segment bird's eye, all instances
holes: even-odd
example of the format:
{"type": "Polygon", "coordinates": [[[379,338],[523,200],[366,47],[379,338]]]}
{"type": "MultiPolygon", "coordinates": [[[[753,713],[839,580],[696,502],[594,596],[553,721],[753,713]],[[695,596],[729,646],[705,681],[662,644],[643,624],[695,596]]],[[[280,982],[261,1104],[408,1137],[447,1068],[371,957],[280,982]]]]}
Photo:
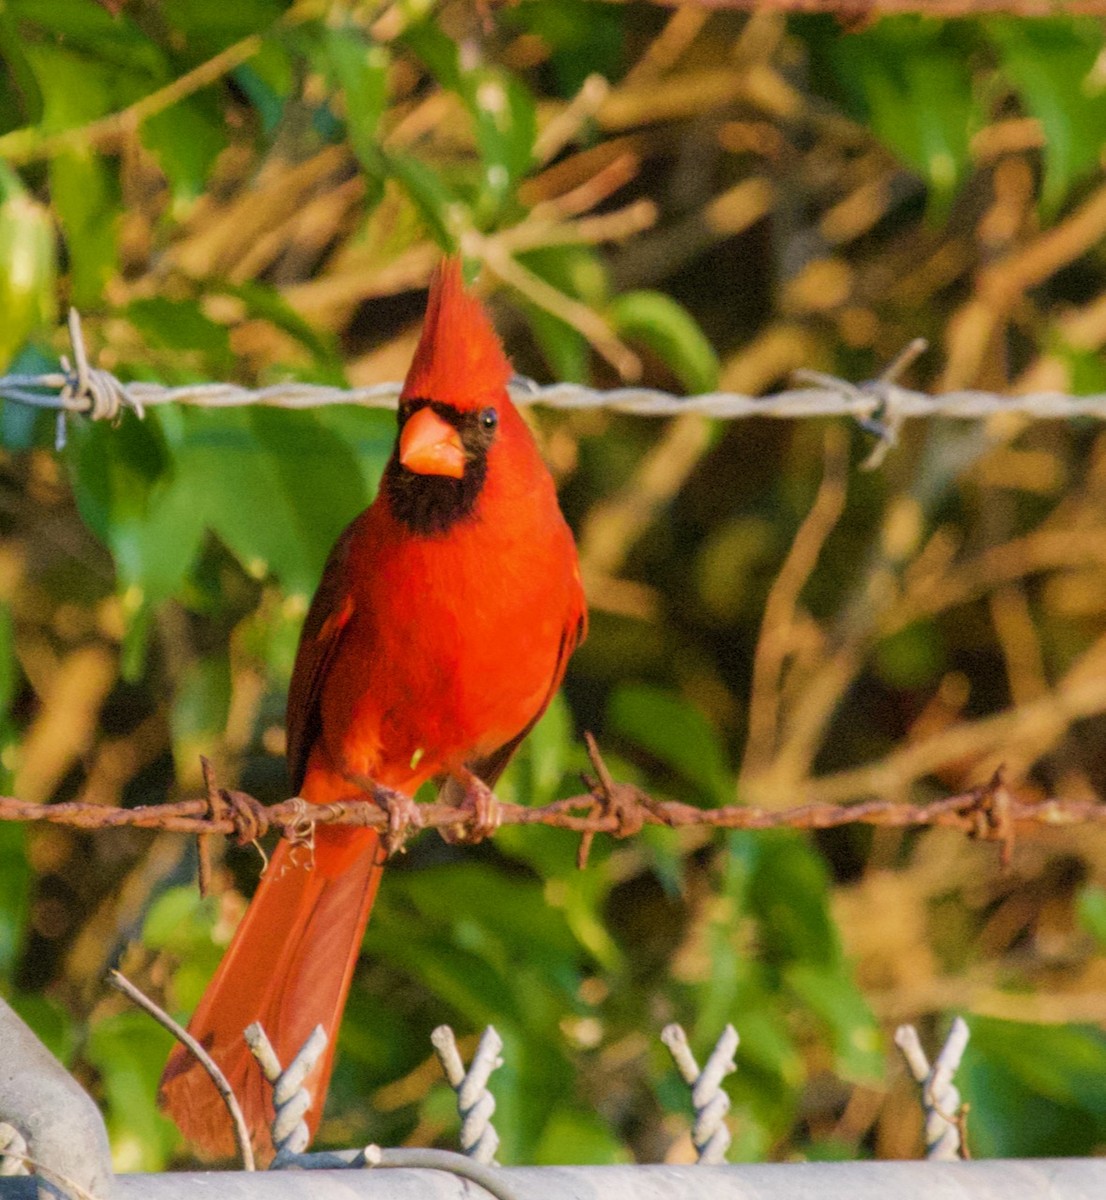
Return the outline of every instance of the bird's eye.
{"type": "Polygon", "coordinates": [[[498,411],[493,407],[488,407],[481,411],[479,418],[480,424],[482,428],[488,431],[495,429],[498,423],[498,411]]]}

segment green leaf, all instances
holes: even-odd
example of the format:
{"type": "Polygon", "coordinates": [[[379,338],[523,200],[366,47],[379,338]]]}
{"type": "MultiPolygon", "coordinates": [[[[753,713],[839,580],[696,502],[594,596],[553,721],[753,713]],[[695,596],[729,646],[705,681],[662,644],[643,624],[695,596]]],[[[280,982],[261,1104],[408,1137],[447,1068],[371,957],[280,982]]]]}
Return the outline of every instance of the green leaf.
{"type": "MultiPolygon", "coordinates": [[[[278,289],[266,283],[253,280],[240,284],[228,284],[224,286],[224,292],[243,301],[250,317],[263,319],[294,338],[313,356],[314,364],[309,374],[311,381],[339,386],[346,384],[340,350],[335,337],[328,331],[316,329],[291,306],[278,289]]],[[[342,412],[341,408],[331,407],[327,412],[342,412]]],[[[298,373],[298,377],[304,377],[304,373],[298,373]]]]}
{"type": "Polygon", "coordinates": [[[114,1167],[121,1172],[156,1171],[164,1168],[169,1154],[180,1138],[171,1122],[160,1114],[150,1099],[155,1095],[162,1067],[173,1044],[172,1036],[143,1013],[128,1011],[99,1021],[91,1029],[86,1051],[88,1059],[98,1069],[105,1093],[108,1129],[111,1135],[114,1167]]]}
{"type": "Polygon", "coordinates": [[[286,10],[285,0],[238,0],[230,5],[223,0],[159,0],[158,9],[159,17],[174,30],[198,61],[211,56],[232,43],[266,28],[279,19],[286,10]]]}
{"type": "Polygon", "coordinates": [[[128,607],[133,614],[144,604],[164,599],[175,591],[197,557],[204,530],[204,507],[198,495],[191,493],[162,436],[162,420],[175,424],[180,414],[167,412],[141,420],[126,416],[117,428],[87,423],[74,424],[67,454],[76,501],[85,521],[112,552],[128,607]]]}
{"type": "Polygon", "coordinates": [[[892,150],[927,181],[939,212],[946,209],[968,169],[971,134],[982,124],[983,115],[973,89],[969,40],[964,26],[937,22],[911,16],[886,19],[860,32],[830,40],[827,57],[836,78],[852,102],[853,111],[892,150]]]}
{"type": "Polygon", "coordinates": [[[892,686],[899,688],[915,688],[928,684],[938,676],[946,660],[945,648],[940,631],[934,622],[917,622],[881,641],[875,654],[879,675],[892,686]]]}
{"type": "Polygon", "coordinates": [[[29,911],[31,873],[27,855],[25,827],[14,822],[0,822],[0,877],[5,881],[0,893],[0,983],[11,980],[22,945],[29,911]]]}
{"type": "Polygon", "coordinates": [[[551,65],[561,95],[567,97],[575,94],[589,75],[596,73],[612,80],[619,74],[627,59],[626,12],[622,7],[589,0],[557,0],[556,4],[536,0],[525,0],[516,7],[503,10],[502,21],[537,35],[552,50],[551,65]]]}
{"type": "Polygon", "coordinates": [[[197,891],[193,887],[180,886],[170,888],[161,894],[147,912],[141,935],[142,942],[151,949],[177,949],[180,932],[195,912],[200,901],[197,891]]]}
{"type": "Polygon", "coordinates": [[[377,135],[377,128],[388,97],[388,78],[391,61],[387,47],[367,40],[363,32],[350,28],[327,29],[323,40],[321,55],[324,65],[336,86],[341,87],[345,102],[345,121],[350,143],[363,169],[370,189],[369,205],[378,200],[382,190],[385,166],[377,135]]]}
{"type": "Polygon", "coordinates": [[[43,109],[42,96],[33,70],[24,51],[26,37],[10,4],[0,6],[0,54],[6,69],[0,72],[0,133],[24,126],[34,126],[41,120],[43,109]]]}
{"type": "MultiPolygon", "coordinates": [[[[605,304],[607,300],[607,277],[601,261],[592,247],[566,245],[540,248],[520,256],[520,260],[529,270],[564,293],[594,306],[605,304]]],[[[548,363],[553,376],[566,381],[585,382],[588,377],[590,350],[585,337],[558,317],[522,298],[517,302],[525,313],[539,347],[548,363]]]]}
{"type": "Polygon", "coordinates": [[[101,305],[105,288],[116,269],[119,198],[117,181],[100,158],[88,151],[64,151],[52,157],[49,167],[51,193],[57,212],[70,266],[70,294],[72,302],[77,308],[94,309],[101,305]]]}
{"type": "MultiPolygon", "coordinates": [[[[56,414],[12,401],[2,401],[0,405],[0,445],[15,450],[26,450],[36,446],[53,447],[56,434],[56,414]]],[[[33,343],[28,343],[9,364],[9,373],[31,375],[51,373],[57,370],[57,359],[38,350],[33,343]]]]}
{"type": "Polygon", "coordinates": [[[367,503],[361,473],[348,447],[311,413],[278,412],[261,407],[212,418],[212,414],[194,414],[183,455],[188,486],[204,494],[209,525],[258,578],[270,569],[289,590],[308,592],[321,574],[326,555],[342,529],[367,503]]]}
{"type": "Polygon", "coordinates": [[[411,25],[404,31],[401,40],[427,67],[444,89],[459,93],[462,89],[459,46],[437,24],[429,20],[423,20],[411,25]]]}
{"type": "Polygon", "coordinates": [[[408,29],[402,39],[427,66],[443,88],[456,93],[464,104],[472,121],[482,168],[480,183],[482,194],[478,209],[486,209],[489,221],[511,194],[511,185],[529,170],[533,160],[533,146],[537,129],[535,103],[527,88],[516,78],[500,68],[482,64],[469,68],[464,65],[457,45],[433,21],[423,21],[408,29]]]}
{"type": "Polygon", "coordinates": [[[970,1105],[968,1128],[975,1156],[1089,1155],[1106,1137],[1106,1035],[1098,1028],[1033,1024],[970,1016],[971,1038],[957,1080],[964,1098],[970,1105]]]}
{"type": "Polygon", "coordinates": [[[632,1154],[620,1137],[595,1114],[585,1111],[561,1108],[551,1112],[543,1130],[532,1160],[535,1165],[554,1165],[559,1164],[578,1165],[627,1163],[632,1161],[632,1154]]]}
{"type": "Polygon", "coordinates": [[[615,689],[608,702],[607,719],[613,729],[653,755],[702,792],[706,800],[713,804],[725,803],[732,795],[733,785],[725,755],[715,731],[698,711],[686,701],[661,689],[644,685],[621,685],[615,689]]]}
{"type": "Polygon", "coordinates": [[[53,322],[55,316],[56,260],[57,250],[53,224],[47,210],[29,195],[15,174],[0,162],[0,314],[0,371],[7,367],[31,334],[43,330],[53,322]]]}
{"type": "Polygon", "coordinates": [[[1077,900],[1077,914],[1080,925],[1091,934],[1102,947],[1106,947],[1106,889],[1099,886],[1089,884],[1082,887],[1077,900]]]}
{"type": "Polygon", "coordinates": [[[225,653],[217,657],[207,658],[189,663],[177,687],[170,717],[174,753],[178,764],[194,761],[225,730],[232,691],[229,658],[225,653]]]}
{"type": "Polygon", "coordinates": [[[172,351],[179,357],[189,352],[196,352],[205,370],[228,376],[234,369],[234,357],[231,351],[229,330],[226,326],[209,318],[198,301],[190,298],[175,300],[162,296],[154,296],[133,301],[125,308],[126,315],[151,344],[172,351]]]}
{"type": "Polygon", "coordinates": [[[225,114],[214,89],[206,89],[143,121],[140,132],[142,142],[157,158],[170,184],[174,197],[181,200],[193,200],[202,193],[216,159],[229,143],[225,114]]]}
{"type": "Polygon", "coordinates": [[[810,1010],[818,1016],[830,1031],[836,1056],[837,1071],[844,1078],[855,1081],[874,1082],[883,1078],[885,1057],[878,1030],[872,1014],[855,984],[846,971],[841,969],[828,970],[805,963],[797,963],[785,971],[785,979],[788,985],[810,1010]]]}
{"type": "Polygon", "coordinates": [[[828,879],[824,863],[805,841],[795,834],[769,831],[745,838],[734,846],[748,856],[750,873],[747,894],[748,910],[760,920],[760,957],[762,962],[781,969],[796,962],[835,969],[843,962],[840,939],[829,910],[828,879]]]}
{"type": "Polygon", "coordinates": [[[1103,47],[1102,27],[1099,22],[1062,19],[1027,21],[998,18],[981,26],[999,52],[1002,71],[1010,78],[1029,113],[1040,121],[1045,135],[1043,153],[1045,166],[1041,202],[1046,212],[1055,213],[1073,185],[1097,169],[1106,132],[1106,86],[1098,66],[1103,47]]]}
{"type": "Polygon", "coordinates": [[[78,1041],[79,1032],[72,1017],[57,1001],[36,993],[16,992],[8,996],[11,1006],[33,1031],[50,1053],[64,1065],[71,1063],[78,1041]]]}
{"type": "Polygon", "coordinates": [[[533,162],[533,147],[537,130],[536,108],[532,97],[523,84],[506,72],[488,67],[473,71],[465,77],[463,95],[473,119],[484,171],[483,184],[492,202],[498,204],[507,198],[512,185],[528,172],[533,162]]]}
{"type": "Polygon", "coordinates": [[[695,393],[712,391],[717,384],[719,368],[717,355],[692,315],[681,305],[670,297],[656,291],[630,291],[614,298],[608,307],[608,315],[616,332],[623,337],[638,339],[650,348],[673,372],[687,391],[695,393]]]}
{"type": "Polygon", "coordinates": [[[389,173],[403,188],[419,212],[436,242],[444,251],[451,252],[456,249],[458,218],[464,211],[459,198],[436,171],[422,161],[412,156],[393,152],[387,155],[386,162],[389,173]]]}
{"type": "Polygon", "coordinates": [[[555,798],[567,772],[572,730],[571,715],[561,693],[556,693],[547,709],[526,738],[522,752],[516,759],[525,770],[525,783],[518,802],[534,805],[544,805],[555,798]]]}

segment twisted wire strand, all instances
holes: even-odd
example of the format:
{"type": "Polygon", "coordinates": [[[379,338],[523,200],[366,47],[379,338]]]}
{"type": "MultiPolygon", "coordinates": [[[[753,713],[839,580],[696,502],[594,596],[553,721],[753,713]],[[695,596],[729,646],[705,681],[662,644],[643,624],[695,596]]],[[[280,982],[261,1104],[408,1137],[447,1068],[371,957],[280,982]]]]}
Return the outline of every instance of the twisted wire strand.
{"type": "MultiPolygon", "coordinates": [[[[809,385],[759,397],[722,391],[683,397],[658,389],[630,387],[601,390],[568,383],[539,384],[517,375],[509,388],[517,404],[540,404],[565,410],[599,407],[626,414],[661,418],[690,412],[723,419],[766,417],[781,419],[844,416],[857,419],[884,444],[893,445],[902,420],[934,416],[979,420],[1001,413],[1017,413],[1034,419],[1068,419],[1082,417],[1106,421],[1106,393],[1074,396],[1048,390],[1008,396],[971,389],[931,394],[901,386],[895,379],[925,348],[925,342],[916,338],[877,379],[856,383],[814,371],[795,372],[795,378],[809,385]]],[[[90,365],[78,313],[71,309],[68,322],[74,361],[63,355],[60,372],[0,376],[0,399],[58,411],[62,415],[79,412],[95,420],[116,420],[128,408],[141,417],[148,408],[168,404],[219,408],[255,405],[304,410],[334,404],[395,407],[401,384],[390,382],[367,387],[347,389],[291,381],[254,389],[228,383],[197,383],[171,387],[148,381],[123,382],[110,371],[90,365]]]]}
{"type": "Polygon", "coordinates": [[[313,1098],[303,1082],[320,1060],[328,1044],[327,1035],[322,1025],[317,1025],[287,1067],[282,1067],[268,1036],[258,1021],[245,1029],[245,1038],[266,1079],[272,1087],[275,1113],[271,1128],[271,1137],[277,1153],[273,1166],[280,1166],[287,1156],[302,1153],[310,1142],[310,1134],[304,1117],[313,1104],[313,1098]]]}
{"type": "Polygon", "coordinates": [[[662,1030],[661,1039],[670,1052],[681,1076],[690,1088],[692,1104],[695,1115],[691,1135],[701,1165],[715,1165],[723,1162],[732,1137],[725,1119],[730,1109],[730,1098],[721,1086],[723,1079],[737,1068],[733,1057],[741,1039],[732,1024],[726,1025],[707,1061],[701,1070],[690,1048],[686,1033],[681,1025],[672,1022],[662,1030]]]}
{"type": "Polygon", "coordinates": [[[970,1034],[966,1021],[956,1016],[944,1045],[931,1067],[922,1047],[916,1029],[911,1025],[900,1026],[896,1031],[894,1041],[901,1051],[914,1078],[921,1088],[921,1098],[925,1116],[926,1158],[935,1161],[955,1161],[964,1156],[965,1148],[962,1144],[959,1121],[962,1105],[960,1092],[953,1081],[969,1039],[970,1034]]]}
{"type": "Polygon", "coordinates": [[[489,1076],[504,1062],[501,1056],[503,1045],[501,1037],[491,1025],[486,1028],[481,1038],[469,1069],[465,1071],[451,1026],[443,1025],[436,1028],[430,1037],[449,1084],[456,1093],[461,1125],[459,1139],[462,1152],[478,1163],[495,1165],[495,1154],[499,1144],[499,1136],[491,1122],[496,1106],[495,1098],[488,1089],[489,1076]]]}

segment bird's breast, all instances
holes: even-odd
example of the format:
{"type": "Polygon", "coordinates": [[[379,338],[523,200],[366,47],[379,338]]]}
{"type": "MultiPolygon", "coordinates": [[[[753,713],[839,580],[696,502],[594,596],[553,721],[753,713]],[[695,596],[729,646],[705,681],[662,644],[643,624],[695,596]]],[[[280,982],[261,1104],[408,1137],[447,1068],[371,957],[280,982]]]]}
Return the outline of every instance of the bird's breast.
{"type": "Polygon", "coordinates": [[[323,697],[323,723],[330,749],[354,770],[391,786],[404,787],[497,749],[519,734],[542,709],[556,680],[562,641],[580,603],[574,546],[559,511],[554,522],[534,521],[529,528],[474,519],[438,538],[389,537],[378,534],[350,548],[356,610],[344,637],[343,652],[329,676],[323,697]]]}

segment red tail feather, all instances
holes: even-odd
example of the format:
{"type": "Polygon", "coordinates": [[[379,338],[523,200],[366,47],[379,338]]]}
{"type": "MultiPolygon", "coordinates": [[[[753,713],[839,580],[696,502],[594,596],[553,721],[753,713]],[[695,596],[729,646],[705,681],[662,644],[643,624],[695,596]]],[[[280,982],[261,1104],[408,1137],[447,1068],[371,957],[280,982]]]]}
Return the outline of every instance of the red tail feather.
{"type": "MultiPolygon", "coordinates": [[[[273,1152],[268,1130],[273,1114],[270,1091],[243,1040],[243,1031],[252,1021],[260,1021],[272,1040],[281,1063],[287,1065],[318,1022],[328,1033],[327,1055],[305,1083],[316,1102],[306,1119],[313,1136],[319,1121],[331,1071],[338,1029],[361,943],[384,862],[374,831],[319,827],[312,861],[308,850],[280,842],[256,894],[190,1024],[190,1031],[214,1057],[241,1103],[253,1143],[264,1154],[273,1152]]],[[[161,1103],[188,1139],[207,1156],[221,1158],[235,1155],[231,1122],[225,1106],[206,1072],[183,1047],[176,1047],[162,1077],[161,1103]]]]}

